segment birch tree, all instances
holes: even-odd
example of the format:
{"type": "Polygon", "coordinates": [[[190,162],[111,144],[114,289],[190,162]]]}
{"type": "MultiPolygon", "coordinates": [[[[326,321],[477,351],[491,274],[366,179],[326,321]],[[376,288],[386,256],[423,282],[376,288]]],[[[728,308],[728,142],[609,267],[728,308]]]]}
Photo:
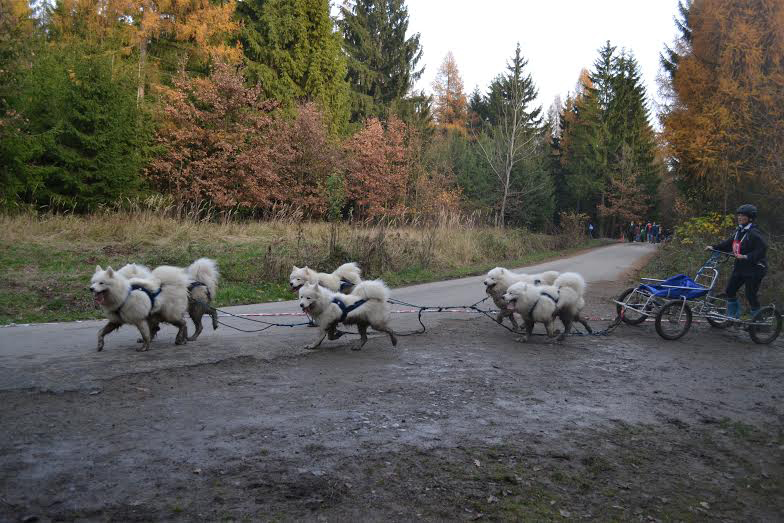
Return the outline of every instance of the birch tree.
{"type": "Polygon", "coordinates": [[[541,107],[533,108],[532,104],[537,96],[537,90],[530,75],[524,72],[528,62],[523,57],[518,43],[514,56],[507,66],[506,74],[498,76],[491,85],[488,95],[490,107],[490,126],[477,142],[492,173],[497,180],[499,191],[498,212],[495,224],[504,228],[506,221],[507,205],[511,198],[522,199],[541,189],[542,182],[534,177],[523,176],[514,184],[513,173],[516,166],[525,160],[530,159],[536,154],[541,136],[542,112],[541,107]]]}

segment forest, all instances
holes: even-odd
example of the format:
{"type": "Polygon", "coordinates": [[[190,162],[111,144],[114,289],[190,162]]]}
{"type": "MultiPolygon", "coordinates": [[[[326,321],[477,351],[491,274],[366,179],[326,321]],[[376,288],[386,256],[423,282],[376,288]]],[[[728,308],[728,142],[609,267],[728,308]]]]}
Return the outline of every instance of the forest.
{"type": "MultiPolygon", "coordinates": [[[[633,51],[606,42],[579,76],[566,98],[542,104],[521,45],[508,51],[506,65],[486,87],[466,93],[456,57],[446,54],[430,91],[414,89],[423,72],[421,35],[409,32],[409,12],[405,0],[350,0],[332,9],[329,0],[54,0],[48,3],[0,0],[0,205],[5,210],[87,213],[152,197],[249,218],[264,219],[293,208],[308,220],[432,220],[445,213],[469,214],[481,223],[550,232],[559,226],[562,213],[579,213],[594,221],[602,234],[616,237],[627,223],[651,219],[671,225],[709,211],[728,212],[747,200],[769,210],[782,203],[782,148],[784,144],[784,4],[775,0],[697,0],[681,2],[673,18],[678,37],[662,47],[659,88],[665,101],[654,110],[633,51]]],[[[781,219],[769,213],[765,219],[774,228],[781,219]]]]}

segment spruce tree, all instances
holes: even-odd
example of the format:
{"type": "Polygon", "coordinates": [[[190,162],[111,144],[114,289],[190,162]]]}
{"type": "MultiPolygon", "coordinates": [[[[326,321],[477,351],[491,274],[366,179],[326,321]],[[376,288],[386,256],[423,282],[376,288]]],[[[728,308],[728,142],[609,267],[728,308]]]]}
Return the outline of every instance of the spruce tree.
{"type": "Polygon", "coordinates": [[[324,111],[332,132],[337,132],[344,128],[348,118],[348,85],[345,80],[346,70],[346,61],[341,49],[339,36],[329,15],[329,0],[245,0],[237,3],[237,15],[243,23],[240,37],[247,65],[246,73],[251,82],[260,83],[266,95],[280,101],[288,108],[301,101],[313,101],[324,111]]]}
{"type": "Polygon", "coordinates": [[[360,122],[369,117],[387,118],[393,105],[400,105],[424,70],[416,68],[423,54],[417,33],[406,38],[408,23],[408,11],[403,0],[356,0],[353,5],[341,7],[341,16],[338,23],[343,35],[343,43],[348,59],[348,80],[351,87],[351,122],[360,122]]]}
{"type": "Polygon", "coordinates": [[[72,43],[68,47],[48,46],[40,49],[36,61],[21,81],[21,92],[26,94],[14,101],[14,108],[26,117],[23,140],[27,149],[19,177],[25,182],[16,195],[22,201],[38,205],[49,205],[81,211],[92,210],[98,205],[138,194],[144,185],[140,172],[147,158],[151,133],[150,116],[140,110],[136,100],[135,71],[130,67],[112,62],[112,57],[89,46],[72,43]]]}
{"type": "Polygon", "coordinates": [[[691,8],[692,0],[686,0],[685,4],[683,0],[679,0],[678,5],[678,10],[679,18],[675,18],[675,24],[680,34],[676,39],[674,46],[671,47],[665,44],[665,49],[663,53],[660,53],[660,63],[670,77],[670,81],[674,79],[681,58],[688,50],[691,44],[692,38],[692,30],[689,15],[691,8]]]}

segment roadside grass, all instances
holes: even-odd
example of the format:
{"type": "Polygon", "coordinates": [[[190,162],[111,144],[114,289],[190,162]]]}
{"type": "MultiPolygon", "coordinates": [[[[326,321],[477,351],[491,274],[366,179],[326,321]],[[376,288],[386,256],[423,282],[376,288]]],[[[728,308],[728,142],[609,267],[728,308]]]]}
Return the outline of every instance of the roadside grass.
{"type": "Polygon", "coordinates": [[[603,245],[601,240],[539,234],[519,229],[500,229],[457,223],[429,226],[348,225],[282,220],[259,222],[222,221],[214,222],[173,218],[146,210],[104,213],[88,216],[58,215],[0,215],[0,324],[49,322],[99,318],[102,314],[93,304],[88,286],[96,265],[118,267],[131,262],[150,266],[167,265],[186,266],[197,258],[206,256],[217,260],[221,275],[216,307],[293,299],[287,281],[292,265],[307,266],[330,273],[339,264],[354,260],[360,264],[365,278],[383,278],[391,287],[480,274],[497,265],[513,267],[539,262],[584,248],[603,245]]]}

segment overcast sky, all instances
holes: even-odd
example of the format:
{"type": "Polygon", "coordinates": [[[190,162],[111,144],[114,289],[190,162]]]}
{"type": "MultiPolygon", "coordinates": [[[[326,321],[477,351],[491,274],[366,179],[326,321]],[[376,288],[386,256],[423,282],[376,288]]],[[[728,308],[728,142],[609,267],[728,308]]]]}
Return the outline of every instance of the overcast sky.
{"type": "Polygon", "coordinates": [[[539,101],[546,111],[557,94],[564,98],[566,93],[574,90],[581,69],[591,67],[598,54],[597,50],[609,39],[612,45],[632,51],[640,64],[649,97],[658,95],[655,80],[659,70],[659,55],[665,43],[671,43],[676,33],[674,20],[678,0],[409,0],[409,32],[421,34],[425,72],[417,87],[432,92],[432,82],[446,53],[451,50],[455,56],[468,96],[477,84],[483,92],[494,76],[503,71],[507,59],[513,55],[516,42],[520,43],[523,55],[529,60],[529,70],[539,90],[539,101]]]}

